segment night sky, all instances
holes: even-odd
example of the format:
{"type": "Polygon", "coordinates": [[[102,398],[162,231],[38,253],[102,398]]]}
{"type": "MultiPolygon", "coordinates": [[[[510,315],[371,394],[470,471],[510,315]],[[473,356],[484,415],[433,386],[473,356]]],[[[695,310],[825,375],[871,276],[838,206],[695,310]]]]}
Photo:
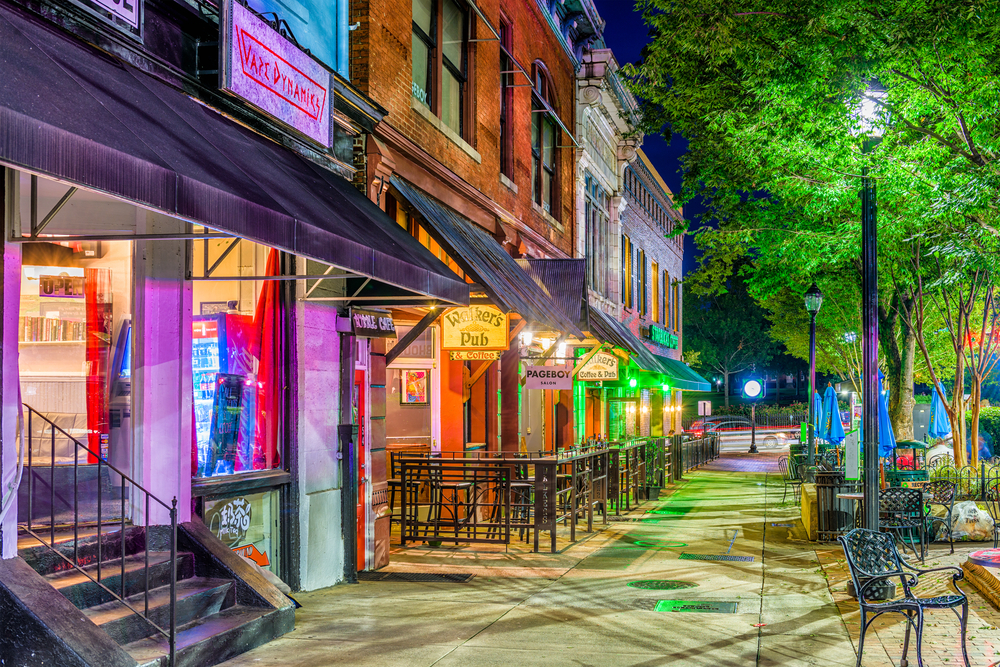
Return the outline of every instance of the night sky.
{"type": "MultiPolygon", "coordinates": [[[[647,41],[647,32],[640,14],[634,11],[634,2],[630,0],[594,0],[597,9],[606,23],[604,38],[607,45],[612,49],[619,64],[639,61],[642,50],[647,41]]],[[[676,193],[681,189],[680,157],[687,149],[687,141],[677,134],[669,144],[662,137],[646,135],[642,148],[671,190],[676,193]]],[[[684,274],[688,273],[696,267],[697,259],[692,237],[686,236],[685,243],[684,274]]],[[[690,220],[703,209],[699,201],[687,205],[684,210],[685,218],[690,220]]]]}

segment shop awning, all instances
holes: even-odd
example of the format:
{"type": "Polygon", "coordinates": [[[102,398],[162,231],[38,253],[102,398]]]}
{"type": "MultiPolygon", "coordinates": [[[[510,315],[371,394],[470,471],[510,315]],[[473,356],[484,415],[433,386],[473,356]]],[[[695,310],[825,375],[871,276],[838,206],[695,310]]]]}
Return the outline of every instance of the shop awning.
{"type": "Polygon", "coordinates": [[[662,373],[666,371],[659,361],[659,357],[647,348],[637,336],[631,332],[626,325],[595,307],[590,307],[590,333],[596,338],[601,341],[623,349],[633,355],[634,360],[641,369],[652,372],[662,373]]]}
{"type": "Polygon", "coordinates": [[[680,361],[659,355],[657,355],[658,360],[665,369],[664,373],[669,376],[670,380],[668,382],[671,387],[687,391],[691,391],[706,392],[711,390],[711,384],[686,364],[680,361]]]}
{"type": "Polygon", "coordinates": [[[428,233],[473,280],[480,285],[493,303],[503,311],[516,313],[526,320],[529,326],[541,326],[551,331],[565,333],[583,339],[583,335],[576,323],[555,304],[552,299],[499,244],[486,231],[400,178],[393,176],[391,182],[398,194],[418,211],[426,224],[428,233]]]}
{"type": "Polygon", "coordinates": [[[638,366],[643,370],[662,374],[671,388],[689,391],[710,391],[710,384],[684,363],[653,353],[626,325],[595,307],[590,307],[590,333],[600,340],[630,352],[638,366]]]}
{"type": "Polygon", "coordinates": [[[586,259],[517,259],[518,264],[562,311],[583,330],[587,329],[586,259]]]}
{"type": "Polygon", "coordinates": [[[175,88],[12,7],[0,8],[0,60],[4,81],[0,89],[0,163],[107,194],[216,230],[329,264],[361,277],[365,288],[357,296],[386,298],[417,294],[450,304],[468,304],[468,286],[343,178],[227,118],[175,88]]]}

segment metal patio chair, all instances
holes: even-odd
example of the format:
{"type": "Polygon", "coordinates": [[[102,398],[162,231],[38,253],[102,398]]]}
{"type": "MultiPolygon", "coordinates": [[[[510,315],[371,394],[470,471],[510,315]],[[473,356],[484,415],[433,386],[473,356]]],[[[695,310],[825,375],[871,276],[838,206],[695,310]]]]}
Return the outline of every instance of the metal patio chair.
{"type": "Polygon", "coordinates": [[[916,632],[917,665],[922,667],[922,634],[924,626],[924,611],[928,609],[951,609],[960,620],[962,656],[966,667],[970,667],[966,646],[966,635],[968,616],[968,600],[957,586],[957,582],[965,577],[963,572],[959,567],[949,566],[930,569],[913,568],[901,559],[891,535],[858,528],[838,538],[843,547],[860,607],[861,621],[861,633],[858,646],[857,667],[861,667],[865,635],[870,624],[883,613],[893,612],[905,615],[907,623],[900,666],[906,667],[911,628],[916,632]],[[919,576],[932,572],[953,571],[951,584],[956,593],[925,598],[917,597],[912,590],[918,585],[919,576]],[[899,577],[903,592],[902,597],[886,601],[875,601],[867,598],[881,583],[899,577]]]}
{"type": "Polygon", "coordinates": [[[891,487],[879,491],[879,529],[893,533],[905,546],[907,536],[910,540],[910,547],[923,563],[925,557],[926,525],[925,507],[921,490],[913,488],[891,487]],[[914,538],[919,540],[919,553],[913,543],[914,538]]]}
{"type": "Polygon", "coordinates": [[[778,460],[778,466],[781,473],[784,486],[782,501],[784,504],[787,494],[788,489],[790,486],[793,490],[793,497],[799,502],[802,480],[795,477],[791,472],[789,466],[789,456],[781,456],[778,460]]]}
{"type": "MultiPolygon", "coordinates": [[[[954,554],[954,542],[951,532],[951,516],[957,494],[957,488],[954,482],[947,480],[940,479],[929,482],[923,486],[924,502],[928,505],[939,505],[945,509],[946,513],[944,517],[939,517],[928,514],[927,521],[932,524],[937,523],[945,525],[949,533],[950,553],[954,554]]],[[[928,542],[933,540],[933,532],[932,537],[928,538],[928,542]]]]}

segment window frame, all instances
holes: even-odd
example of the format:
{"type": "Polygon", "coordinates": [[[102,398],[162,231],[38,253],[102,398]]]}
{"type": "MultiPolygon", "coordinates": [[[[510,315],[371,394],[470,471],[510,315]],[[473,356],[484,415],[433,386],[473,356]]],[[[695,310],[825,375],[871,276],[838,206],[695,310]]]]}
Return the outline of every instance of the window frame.
{"type": "Polygon", "coordinates": [[[553,82],[547,67],[541,60],[536,60],[532,65],[531,71],[532,79],[532,201],[554,219],[559,220],[558,212],[561,201],[559,195],[560,176],[559,171],[560,154],[558,144],[560,127],[549,112],[558,113],[556,101],[553,95],[553,82]],[[551,166],[544,163],[544,144],[543,131],[551,134],[552,155],[551,166]],[[543,201],[542,172],[549,173],[549,202],[543,201]]]}
{"type": "Polygon", "coordinates": [[[513,46],[513,25],[509,18],[501,12],[499,25],[500,43],[501,101],[500,118],[500,173],[512,180],[514,176],[513,141],[513,100],[514,96],[513,73],[504,74],[504,72],[514,72],[514,63],[511,55],[513,46]]]}
{"type": "MultiPolygon", "coordinates": [[[[410,93],[415,98],[425,104],[442,123],[464,140],[469,140],[468,129],[473,124],[467,121],[471,116],[472,99],[470,93],[472,87],[473,77],[471,65],[474,61],[472,50],[472,34],[474,27],[474,22],[470,20],[470,9],[460,0],[431,0],[431,30],[434,35],[428,35],[416,22],[413,17],[411,0],[411,34],[421,40],[428,47],[427,102],[423,102],[410,93]],[[452,1],[462,17],[462,43],[460,47],[461,63],[457,65],[445,56],[443,47],[444,13],[444,3],[452,1]],[[446,69],[459,83],[458,129],[448,125],[443,118],[444,99],[443,94],[443,82],[446,69]]],[[[411,54],[411,82],[413,81],[412,72],[413,59],[411,54]]]]}

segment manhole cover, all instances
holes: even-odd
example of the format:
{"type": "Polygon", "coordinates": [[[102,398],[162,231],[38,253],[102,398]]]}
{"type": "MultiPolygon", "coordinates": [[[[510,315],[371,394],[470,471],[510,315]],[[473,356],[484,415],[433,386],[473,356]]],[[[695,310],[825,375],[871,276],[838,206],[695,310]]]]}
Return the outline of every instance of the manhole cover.
{"type": "Polygon", "coordinates": [[[629,587],[645,590],[678,590],[697,587],[698,585],[694,583],[676,580],[640,580],[627,583],[629,587]]]}
{"type": "Polygon", "coordinates": [[[700,554],[682,553],[679,558],[686,560],[716,561],[737,562],[754,562],[754,557],[750,556],[739,556],[727,554],[700,554]]]}
{"type": "Polygon", "coordinates": [[[737,603],[724,601],[694,601],[672,600],[659,600],[655,606],[654,611],[661,612],[685,612],[708,613],[736,613],[737,607],[737,603]]]}
{"type": "Polygon", "coordinates": [[[445,583],[464,583],[469,581],[476,575],[457,573],[426,573],[392,572],[365,571],[357,573],[357,578],[361,581],[376,581],[383,582],[387,581],[408,582],[445,583]]]}

